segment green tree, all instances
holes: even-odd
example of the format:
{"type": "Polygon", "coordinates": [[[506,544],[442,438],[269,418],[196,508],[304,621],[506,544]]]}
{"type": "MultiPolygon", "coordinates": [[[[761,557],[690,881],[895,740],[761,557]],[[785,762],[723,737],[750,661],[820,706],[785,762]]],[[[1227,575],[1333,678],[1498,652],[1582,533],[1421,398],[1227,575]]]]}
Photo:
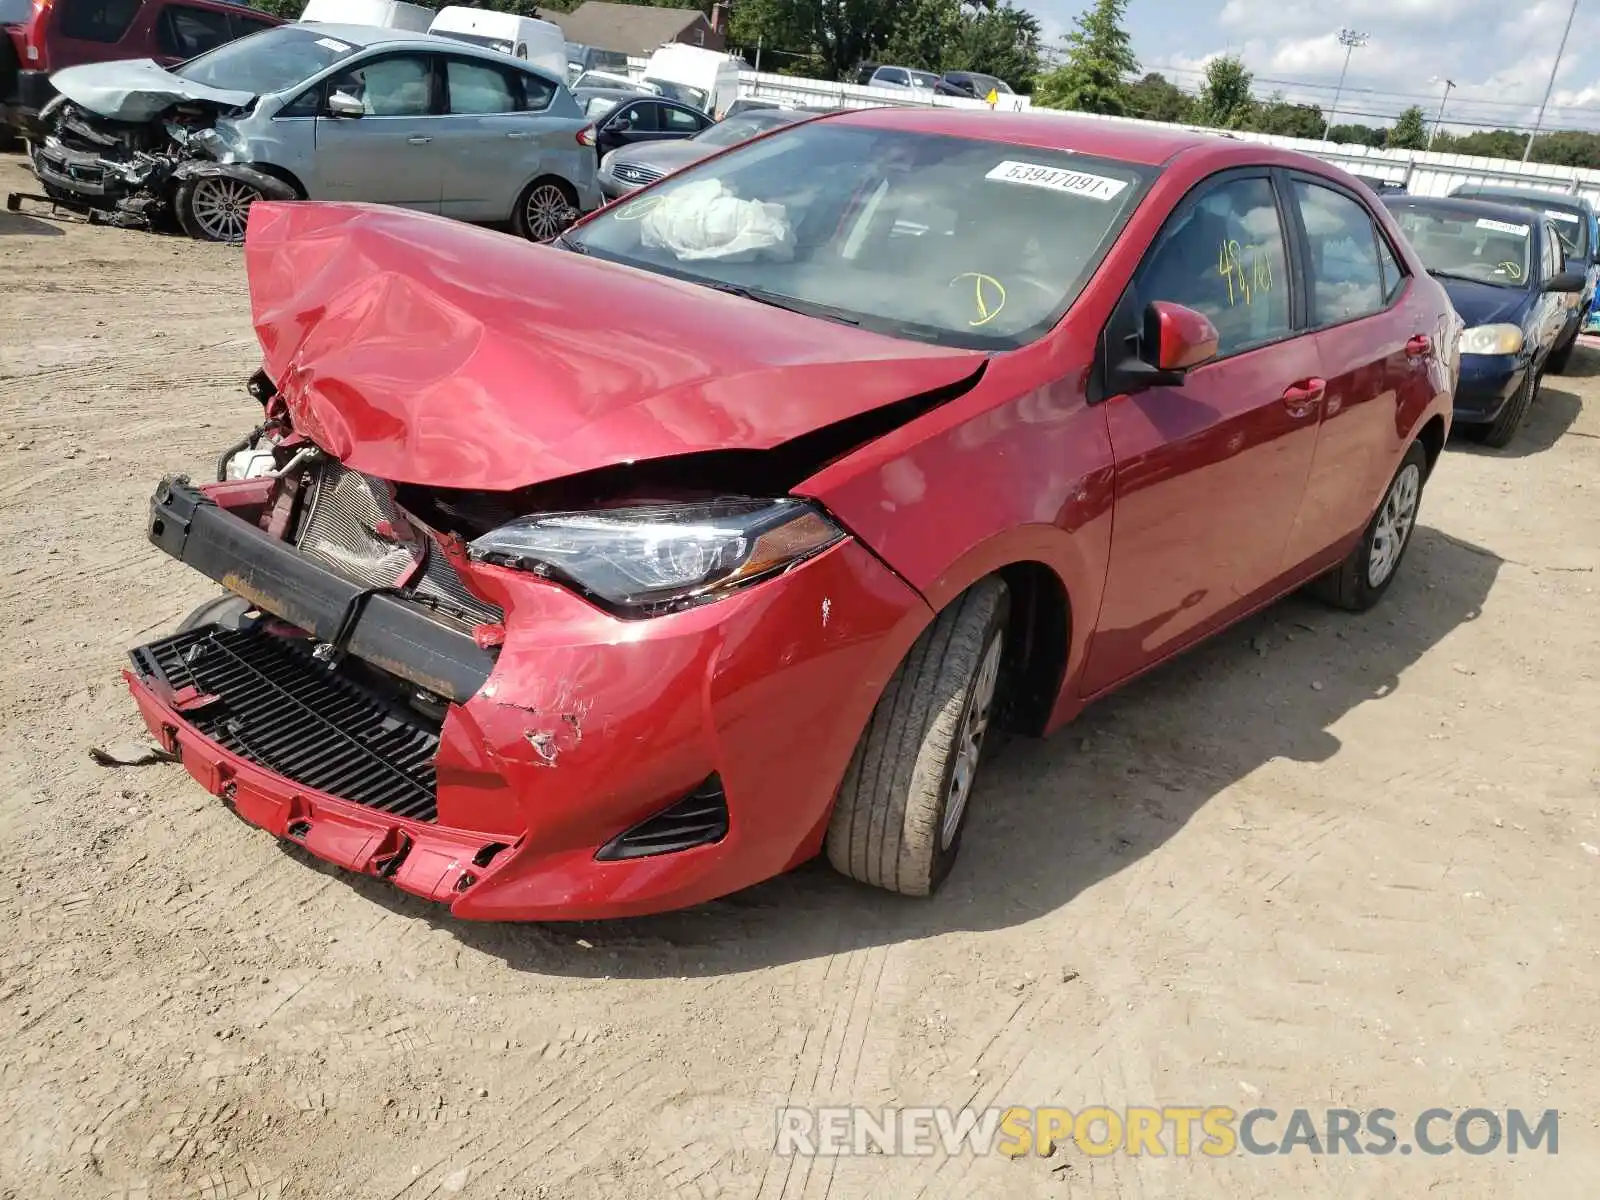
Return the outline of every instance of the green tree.
{"type": "Polygon", "coordinates": [[[1206,66],[1205,81],[1196,105],[1196,119],[1199,123],[1219,129],[1244,129],[1250,126],[1256,106],[1251,94],[1253,76],[1237,55],[1225,55],[1211,59],[1206,66]]]}
{"type": "Polygon", "coordinates": [[[964,22],[964,15],[958,0],[901,0],[900,19],[896,21],[893,32],[882,49],[881,56],[885,62],[937,72],[945,71],[947,57],[959,38],[964,22]]]}
{"type": "Polygon", "coordinates": [[[1319,106],[1288,103],[1280,92],[1274,94],[1266,103],[1258,107],[1249,127],[1255,131],[1299,138],[1321,139],[1325,119],[1319,106]]]}
{"type": "Polygon", "coordinates": [[[1400,113],[1393,126],[1388,130],[1385,144],[1387,148],[1419,150],[1425,148],[1427,144],[1426,118],[1421,107],[1413,105],[1400,113]]]}
{"type": "Polygon", "coordinates": [[[1040,79],[1034,90],[1034,102],[1043,106],[1114,115],[1127,115],[1130,110],[1130,89],[1126,78],[1137,71],[1137,62],[1132,51],[1130,37],[1122,25],[1127,0],[1097,0],[1093,7],[1078,15],[1075,31],[1068,33],[1065,59],[1061,66],[1040,79]]]}
{"type": "Polygon", "coordinates": [[[1387,133],[1385,129],[1370,127],[1362,123],[1333,125],[1327,132],[1327,140],[1336,144],[1351,144],[1376,147],[1381,147],[1385,144],[1387,133]]]}
{"type": "Polygon", "coordinates": [[[946,56],[945,69],[974,71],[1004,79],[1017,92],[1030,92],[1041,69],[1042,55],[1038,20],[1030,13],[1008,2],[965,4],[959,35],[946,56]]]}
{"type": "Polygon", "coordinates": [[[1193,99],[1159,73],[1151,71],[1129,89],[1129,115],[1151,120],[1175,123],[1187,122],[1192,117],[1193,99]]]}

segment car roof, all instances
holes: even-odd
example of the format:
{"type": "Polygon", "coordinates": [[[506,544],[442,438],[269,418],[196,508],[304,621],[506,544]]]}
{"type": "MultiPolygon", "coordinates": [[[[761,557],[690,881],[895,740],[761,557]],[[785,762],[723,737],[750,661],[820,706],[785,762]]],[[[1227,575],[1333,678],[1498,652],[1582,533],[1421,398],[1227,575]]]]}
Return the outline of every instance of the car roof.
{"type": "Polygon", "coordinates": [[[1090,118],[1062,112],[1037,110],[1009,112],[947,108],[912,109],[880,106],[839,111],[825,119],[863,126],[904,129],[913,132],[970,137],[1044,149],[1064,150],[1147,166],[1162,165],[1181,152],[1200,148],[1237,162],[1299,163],[1325,170],[1326,165],[1301,154],[1218,135],[1196,133],[1174,126],[1147,126],[1130,122],[1090,118]]]}
{"type": "Polygon", "coordinates": [[[1533,188],[1522,188],[1487,185],[1468,184],[1454,189],[1453,195],[1464,197],[1481,196],[1515,200],[1519,202],[1590,211],[1593,207],[1585,197],[1564,193],[1551,192],[1533,188]]]}
{"type": "Polygon", "coordinates": [[[1514,224],[1539,224],[1529,220],[1528,210],[1522,206],[1462,195],[1446,197],[1423,197],[1406,194],[1392,194],[1380,198],[1391,210],[1408,209],[1442,212],[1452,212],[1514,224]]]}
{"type": "Polygon", "coordinates": [[[664,98],[654,93],[642,89],[583,86],[572,89],[574,96],[581,98],[594,97],[611,97],[621,99],[647,98],[660,100],[664,98]]]}

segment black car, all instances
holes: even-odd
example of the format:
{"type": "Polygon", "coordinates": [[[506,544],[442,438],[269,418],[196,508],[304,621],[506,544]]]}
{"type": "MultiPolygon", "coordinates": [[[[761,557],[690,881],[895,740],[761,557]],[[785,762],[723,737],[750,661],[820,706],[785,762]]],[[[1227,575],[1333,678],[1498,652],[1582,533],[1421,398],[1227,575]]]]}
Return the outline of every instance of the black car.
{"type": "Polygon", "coordinates": [[[1404,182],[1393,181],[1378,177],[1356,174],[1354,177],[1364,183],[1375,193],[1381,195],[1404,194],[1408,191],[1407,186],[1404,182]]]}
{"type": "Polygon", "coordinates": [[[952,71],[944,73],[935,88],[937,94],[979,99],[986,99],[991,91],[1000,96],[1013,95],[1013,89],[998,77],[982,73],[963,71],[952,71]]]}
{"type": "Polygon", "coordinates": [[[598,177],[602,191],[608,199],[616,199],[722,150],[781,126],[806,119],[817,114],[803,110],[774,107],[749,109],[711,125],[689,139],[629,146],[604,155],[601,160],[598,177]]]}
{"type": "Polygon", "coordinates": [[[1524,208],[1469,199],[1389,196],[1384,201],[1431,275],[1441,282],[1466,326],[1460,337],[1460,373],[1454,400],[1454,423],[1462,432],[1494,447],[1508,446],[1526,416],[1570,316],[1568,297],[1581,291],[1584,277],[1564,268],[1559,234],[1550,218],[1524,208]]]}
{"type": "Polygon", "coordinates": [[[623,89],[577,88],[572,93],[584,111],[596,124],[597,151],[601,157],[620,147],[643,142],[677,140],[691,137],[713,124],[712,118],[698,109],[648,92],[623,89]]]}

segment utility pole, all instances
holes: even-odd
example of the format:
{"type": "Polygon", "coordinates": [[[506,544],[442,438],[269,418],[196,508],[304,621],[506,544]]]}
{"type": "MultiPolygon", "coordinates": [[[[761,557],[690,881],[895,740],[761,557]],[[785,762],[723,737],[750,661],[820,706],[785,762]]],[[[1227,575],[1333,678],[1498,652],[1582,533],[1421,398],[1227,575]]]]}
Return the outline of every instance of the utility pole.
{"type": "Polygon", "coordinates": [[[1544,96],[1540,106],[1534,127],[1529,135],[1522,160],[1525,164],[1530,156],[1534,139],[1538,132],[1556,80],[1561,61],[1578,5],[1578,0],[1573,0],[1544,96]]]}
{"type": "Polygon", "coordinates": [[[1330,133],[1353,50],[1366,45],[1370,36],[1347,28],[1341,28],[1338,35],[1338,42],[1346,48],[1346,54],[1333,101],[1325,124],[1323,140],[1327,140],[1330,133]]]}
{"type": "Polygon", "coordinates": [[[1426,149],[1430,151],[1441,124],[1449,94],[1455,86],[1453,80],[1444,79],[1444,92],[1433,129],[1429,135],[1426,149]]]}

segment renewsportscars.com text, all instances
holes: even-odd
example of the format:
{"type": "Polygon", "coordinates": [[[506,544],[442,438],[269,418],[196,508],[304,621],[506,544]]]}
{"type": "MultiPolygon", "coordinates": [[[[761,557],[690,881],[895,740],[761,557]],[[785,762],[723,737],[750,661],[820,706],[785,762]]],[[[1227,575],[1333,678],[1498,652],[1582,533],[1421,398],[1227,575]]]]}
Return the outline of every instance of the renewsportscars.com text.
{"type": "Polygon", "coordinates": [[[1117,1109],[1097,1105],[1080,1109],[1015,1107],[986,1109],[825,1107],[778,1109],[775,1152],[781,1156],[918,1155],[1050,1155],[1065,1147],[1090,1156],[1260,1156],[1297,1154],[1357,1156],[1542,1153],[1553,1156],[1559,1152],[1559,1111],[1430,1108],[1407,1120],[1386,1107],[1362,1111],[1346,1108],[1277,1110],[1261,1107],[1241,1111],[1225,1106],[1135,1106],[1117,1109]]]}

